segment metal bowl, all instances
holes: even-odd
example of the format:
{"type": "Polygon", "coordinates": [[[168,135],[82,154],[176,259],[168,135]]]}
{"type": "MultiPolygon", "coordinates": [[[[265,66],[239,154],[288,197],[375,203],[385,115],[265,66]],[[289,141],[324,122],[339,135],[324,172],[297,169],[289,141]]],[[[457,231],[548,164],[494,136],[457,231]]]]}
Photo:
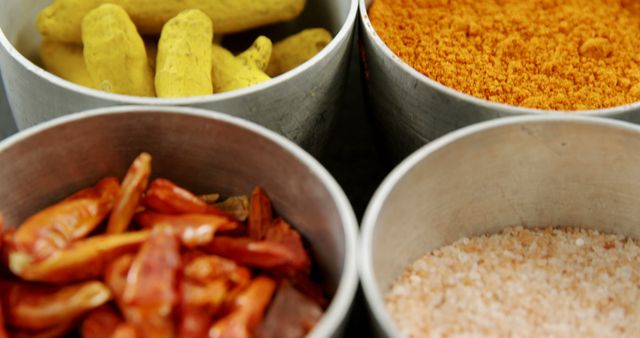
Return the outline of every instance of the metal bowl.
{"type": "MultiPolygon", "coordinates": [[[[492,102],[465,94],[445,86],[420,73],[407,64],[391,51],[375,31],[367,13],[369,6],[374,0],[359,0],[361,31],[361,51],[365,80],[368,90],[368,96],[379,128],[383,133],[385,145],[393,158],[399,161],[426,143],[454,130],[471,124],[496,118],[529,114],[541,115],[557,112],[516,106],[492,102]]],[[[640,123],[640,101],[632,104],[603,109],[578,111],[574,114],[606,117],[640,123]]]]}
{"type": "Polygon", "coordinates": [[[357,9],[357,0],[308,0],[303,14],[294,21],[269,28],[276,36],[295,32],[305,27],[320,25],[330,30],[336,38],[317,55],[299,67],[262,84],[231,92],[199,97],[172,99],[148,98],[111,94],[83,87],[62,79],[46,71],[31,60],[37,60],[41,38],[35,23],[36,16],[51,0],[22,1],[18,0],[1,0],[0,23],[0,66],[8,97],[18,128],[22,129],[53,118],[75,112],[101,107],[132,104],[139,105],[168,105],[191,106],[220,111],[256,122],[289,138],[307,150],[315,152],[321,147],[326,138],[344,87],[357,9]]]}
{"type": "Polygon", "coordinates": [[[15,133],[16,129],[15,124],[11,115],[7,101],[1,98],[6,98],[3,85],[0,79],[0,140],[14,133],[15,133]]]}
{"type": "Polygon", "coordinates": [[[153,155],[153,174],[168,178],[198,193],[219,192],[224,195],[249,194],[255,185],[261,185],[271,197],[275,210],[294,225],[311,244],[320,267],[334,296],[325,314],[308,337],[339,337],[357,289],[357,274],[355,260],[357,225],[354,213],[344,193],[328,172],[308,154],[284,137],[247,121],[219,113],[190,108],[164,107],[117,107],[89,111],[56,119],[18,133],[0,143],[0,207],[5,217],[5,224],[12,225],[20,224],[27,216],[69,194],[94,183],[108,174],[123,177],[131,160],[143,150],[153,155]]]}
{"type": "Polygon", "coordinates": [[[640,239],[640,151],[640,127],[629,123],[601,118],[554,114],[550,115],[506,118],[482,123],[451,133],[421,148],[400,164],[382,183],[369,205],[363,221],[358,255],[361,280],[366,298],[380,337],[401,337],[384,305],[383,294],[408,265],[426,253],[463,237],[496,232],[508,226],[521,225],[528,227],[555,226],[582,226],[640,239]]]}

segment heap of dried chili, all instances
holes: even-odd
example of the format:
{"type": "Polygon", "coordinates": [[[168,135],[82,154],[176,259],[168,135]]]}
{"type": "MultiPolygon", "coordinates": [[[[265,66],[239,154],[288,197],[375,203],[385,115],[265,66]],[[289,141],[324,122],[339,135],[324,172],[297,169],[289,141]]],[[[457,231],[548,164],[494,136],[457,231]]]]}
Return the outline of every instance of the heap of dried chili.
{"type": "Polygon", "coordinates": [[[4,230],[0,221],[0,289],[0,337],[62,337],[79,328],[83,337],[144,338],[192,338],[303,337],[320,318],[327,301],[320,285],[311,278],[312,260],[299,233],[283,219],[274,217],[270,200],[261,188],[254,189],[251,197],[237,196],[218,203],[215,194],[207,195],[205,200],[168,180],[159,178],[148,184],[151,171],[151,156],[144,153],[135,159],[122,182],[112,177],[104,178],[94,186],[80,191],[28,218],[16,229],[4,230]]]}

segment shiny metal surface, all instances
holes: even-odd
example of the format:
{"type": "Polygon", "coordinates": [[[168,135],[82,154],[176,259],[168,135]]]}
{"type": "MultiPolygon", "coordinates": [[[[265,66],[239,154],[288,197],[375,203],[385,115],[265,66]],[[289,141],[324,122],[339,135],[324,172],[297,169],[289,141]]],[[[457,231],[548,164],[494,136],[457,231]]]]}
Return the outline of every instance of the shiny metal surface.
{"type": "Polygon", "coordinates": [[[153,157],[153,174],[174,180],[197,193],[219,192],[224,195],[249,194],[254,185],[261,185],[268,193],[277,212],[296,226],[309,241],[335,295],[326,313],[308,337],[338,337],[341,333],[357,288],[357,276],[355,258],[357,223],[352,209],[342,190],[326,170],[314,159],[290,141],[255,124],[219,113],[189,108],[153,107],[115,107],[66,116],[23,131],[0,142],[0,209],[5,217],[5,225],[16,225],[33,212],[107,175],[123,176],[131,160],[141,151],[148,151],[153,157]]]}
{"type": "MultiPolygon", "coordinates": [[[[388,48],[374,30],[367,14],[367,9],[373,0],[359,0],[361,32],[360,36],[366,83],[372,108],[380,130],[384,133],[385,144],[396,160],[400,160],[426,143],[449,132],[471,124],[496,118],[526,114],[547,114],[553,112],[496,103],[470,96],[447,87],[421,74],[405,63],[388,48]]],[[[591,116],[600,116],[640,123],[640,101],[629,105],[605,109],[582,111],[576,114],[591,116]]]]}
{"type": "Polygon", "coordinates": [[[493,232],[509,226],[520,225],[531,227],[548,226],[583,226],[640,238],[640,142],[640,126],[608,119],[553,114],[541,116],[528,116],[499,119],[468,127],[445,136],[421,148],[395,168],[378,189],[367,209],[362,225],[358,254],[361,282],[380,337],[400,337],[385,308],[382,294],[407,265],[427,252],[463,237],[493,232]]]}
{"type": "Polygon", "coordinates": [[[17,124],[20,129],[60,116],[93,108],[127,104],[144,105],[170,105],[191,106],[220,111],[256,122],[287,137],[307,150],[315,153],[324,143],[344,87],[357,10],[357,0],[308,0],[303,15],[294,22],[284,24],[278,27],[281,31],[294,32],[302,28],[317,25],[325,26],[336,35],[334,40],[320,53],[303,65],[285,74],[259,85],[232,92],[192,98],[172,99],[144,98],[110,94],[82,87],[61,79],[45,71],[31,60],[36,60],[41,39],[35,24],[35,18],[40,9],[47,5],[51,0],[22,1],[18,0],[0,0],[3,9],[0,13],[0,65],[10,104],[17,124]]]}
{"type": "Polygon", "coordinates": [[[16,132],[16,127],[7,102],[5,93],[2,81],[0,81],[0,140],[16,132]]]}

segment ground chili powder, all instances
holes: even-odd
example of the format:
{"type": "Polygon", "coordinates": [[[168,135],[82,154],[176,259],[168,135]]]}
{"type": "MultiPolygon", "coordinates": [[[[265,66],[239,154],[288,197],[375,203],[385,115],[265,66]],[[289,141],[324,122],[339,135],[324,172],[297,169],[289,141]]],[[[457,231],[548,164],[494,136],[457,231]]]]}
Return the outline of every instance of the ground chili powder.
{"type": "Polygon", "coordinates": [[[394,53],[420,72],[441,83],[457,90],[483,99],[520,106],[551,110],[579,110],[604,108],[640,101],[640,0],[374,0],[369,10],[370,19],[376,31],[394,53]]]}

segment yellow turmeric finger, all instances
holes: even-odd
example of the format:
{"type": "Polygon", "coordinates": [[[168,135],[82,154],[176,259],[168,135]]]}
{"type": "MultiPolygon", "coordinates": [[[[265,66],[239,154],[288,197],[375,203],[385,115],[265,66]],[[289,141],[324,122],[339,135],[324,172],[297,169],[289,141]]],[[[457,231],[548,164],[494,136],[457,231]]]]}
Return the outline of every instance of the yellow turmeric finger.
{"type": "Polygon", "coordinates": [[[86,68],[83,53],[83,49],[81,45],[64,43],[48,40],[42,42],[40,53],[44,68],[50,72],[64,79],[86,87],[95,88],[95,85],[86,68]]]}
{"type": "Polygon", "coordinates": [[[212,45],[212,80],[214,92],[223,92],[242,88],[257,84],[271,79],[265,73],[254,67],[248,66],[237,60],[232,53],[222,47],[217,45],[212,45]]]}
{"type": "Polygon", "coordinates": [[[159,34],[164,24],[179,13],[188,9],[200,9],[212,19],[216,33],[234,33],[274,23],[288,21],[298,16],[304,8],[305,0],[186,0],[56,0],[40,13],[37,20],[39,29],[43,36],[60,41],[80,43],[81,35],[81,20],[91,10],[105,3],[112,3],[123,7],[127,12],[142,34],[159,34]]]}
{"type": "Polygon", "coordinates": [[[271,40],[264,36],[259,36],[252,45],[248,49],[237,56],[236,58],[244,64],[261,70],[261,71],[265,71],[269,62],[271,56],[272,50],[272,44],[271,40]]]}
{"type": "Polygon", "coordinates": [[[44,38],[63,42],[76,43],[80,43],[82,39],[81,28],[83,17],[91,11],[107,1],[99,0],[67,0],[65,1],[55,0],[52,4],[44,8],[39,14],[36,20],[39,30],[44,38]]]}
{"type": "Polygon", "coordinates": [[[98,89],[109,92],[130,95],[145,96],[154,96],[154,85],[153,74],[149,65],[143,41],[127,14],[121,7],[111,4],[105,4],[89,12],[82,21],[82,35],[84,47],[84,56],[88,72],[96,85],[98,89]]]}
{"type": "Polygon", "coordinates": [[[165,24],[159,41],[155,80],[155,86],[158,97],[180,97],[206,95],[212,94],[213,90],[211,76],[212,59],[211,54],[211,45],[213,37],[213,26],[210,18],[199,9],[183,11],[165,24]]]}
{"type": "Polygon", "coordinates": [[[274,44],[270,62],[267,68],[266,73],[270,76],[274,77],[284,73],[300,65],[310,59],[322,50],[332,39],[331,33],[322,28],[313,28],[304,30],[281,41],[274,44]]]}

